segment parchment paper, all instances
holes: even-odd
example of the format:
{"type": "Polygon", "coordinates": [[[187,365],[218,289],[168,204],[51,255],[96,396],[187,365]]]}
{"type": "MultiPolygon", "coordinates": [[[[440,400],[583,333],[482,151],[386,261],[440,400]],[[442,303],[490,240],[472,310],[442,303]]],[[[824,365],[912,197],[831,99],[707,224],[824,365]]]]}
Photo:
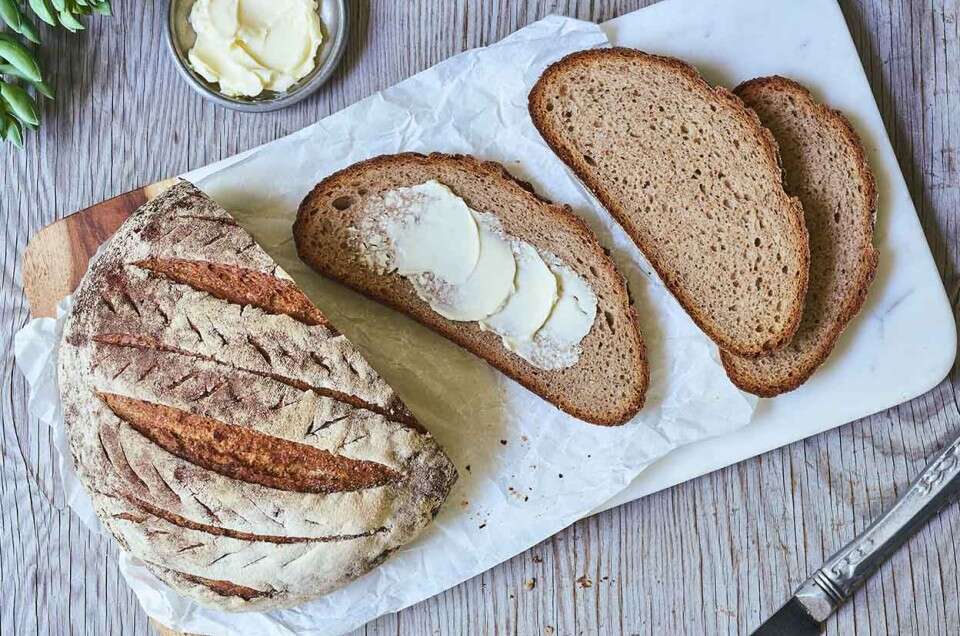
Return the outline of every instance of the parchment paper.
{"type": "MultiPolygon", "coordinates": [[[[436,436],[458,467],[460,478],[435,523],[419,539],[352,584],[302,607],[275,612],[232,615],[200,607],[167,589],[136,560],[121,552],[121,570],[149,615],[173,629],[204,634],[342,634],[376,617],[426,599],[527,549],[585,515],[626,486],[645,466],[679,445],[728,431],[749,422],[756,401],[732,387],[722,371],[713,347],[670,296],[630,240],[547,148],[527,117],[526,94],[544,68],[570,51],[609,45],[597,25],[553,16],[520,30],[495,45],[463,53],[294,134],[253,151],[224,169],[186,175],[231,212],[393,385],[423,424],[436,436]],[[589,425],[567,416],[459,348],[416,323],[317,276],[297,260],[289,231],[298,203],[317,181],[338,169],[370,156],[401,151],[462,152],[501,162],[549,198],[571,204],[610,250],[634,293],[648,350],[652,380],[644,410],[626,426],[606,428],[589,425]]],[[[66,444],[56,385],[55,349],[63,319],[35,319],[16,336],[16,356],[31,386],[30,413],[54,429],[67,502],[90,527],[100,529],[87,497],[74,474],[66,444]]],[[[59,309],[69,311],[70,298],[59,309]]]]}

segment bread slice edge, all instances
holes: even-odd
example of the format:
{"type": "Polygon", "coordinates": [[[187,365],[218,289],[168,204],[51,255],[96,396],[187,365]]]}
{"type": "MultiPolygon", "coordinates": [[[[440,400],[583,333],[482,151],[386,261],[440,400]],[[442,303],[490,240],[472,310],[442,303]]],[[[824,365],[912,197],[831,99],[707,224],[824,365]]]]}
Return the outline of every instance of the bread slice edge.
{"type": "MultiPolygon", "coordinates": [[[[574,157],[564,146],[545,121],[544,89],[547,83],[568,64],[606,56],[618,56],[643,59],[678,71],[705,88],[717,99],[728,103],[746,121],[757,136],[761,146],[779,179],[779,186],[783,188],[782,167],[778,146],[771,132],[762,125],[757,115],[751,110],[732,92],[722,87],[712,87],[693,66],[677,58],[647,53],[639,50],[621,47],[609,47],[574,52],[551,64],[542,74],[528,95],[528,110],[535,126],[552,151],[559,157],[622,227],[624,223],[616,203],[589,174],[579,169],[574,157]]],[[[809,243],[800,200],[783,193],[789,203],[790,221],[796,236],[797,244],[801,246],[803,265],[800,269],[801,280],[795,297],[789,299],[790,308],[778,337],[759,347],[743,347],[709,325],[704,317],[694,310],[690,296],[670,279],[660,263],[647,259],[660,278],[698,327],[721,348],[745,357],[756,357],[782,348],[790,342],[800,325],[809,278],[809,243]]],[[[650,251],[639,238],[631,235],[633,241],[645,255],[650,251]]]]}
{"type": "Polygon", "coordinates": [[[555,203],[536,192],[531,184],[513,175],[498,162],[482,160],[470,155],[434,152],[429,154],[405,152],[376,156],[348,166],[324,178],[306,196],[300,204],[293,230],[299,257],[319,273],[367,297],[409,317],[472,353],[541,398],[568,414],[589,423],[604,426],[618,426],[626,423],[642,409],[649,384],[649,369],[646,349],[639,322],[626,281],[593,232],[581,218],[572,212],[569,205],[555,203]],[[368,290],[336,275],[319,264],[307,259],[302,249],[300,237],[306,229],[308,212],[314,207],[323,190],[338,181],[369,168],[404,160],[457,162],[472,170],[484,173],[502,181],[505,187],[518,189],[536,205],[543,206],[561,223],[566,224],[571,231],[595,245],[603,263],[598,263],[611,277],[617,287],[616,294],[628,300],[623,310],[636,337],[636,349],[635,353],[640,379],[629,402],[608,413],[587,409],[575,400],[565,396],[552,399],[543,394],[533,380],[516,371],[507,363],[484,354],[481,347],[471,338],[443,328],[441,323],[429,324],[418,319],[400,302],[389,297],[371,294],[368,290]]]}
{"type": "MultiPolygon", "coordinates": [[[[859,274],[859,283],[855,294],[848,296],[836,320],[814,355],[804,367],[797,369],[784,380],[772,383],[763,383],[748,375],[739,373],[733,364],[734,360],[731,352],[721,349],[721,361],[729,378],[738,388],[761,397],[769,398],[794,390],[806,382],[827,359],[832,352],[839,338],[852,320],[862,309],[878,266],[878,250],[871,241],[870,248],[861,255],[866,266],[859,274]]],[[[815,97],[807,87],[791,79],[776,75],[756,78],[741,83],[734,90],[735,95],[759,87],[774,86],[778,89],[800,95],[809,101],[819,116],[837,124],[849,149],[853,151],[859,174],[859,178],[869,205],[869,216],[874,227],[877,219],[878,192],[875,177],[870,167],[861,139],[849,120],[841,111],[831,108],[815,97]]]]}

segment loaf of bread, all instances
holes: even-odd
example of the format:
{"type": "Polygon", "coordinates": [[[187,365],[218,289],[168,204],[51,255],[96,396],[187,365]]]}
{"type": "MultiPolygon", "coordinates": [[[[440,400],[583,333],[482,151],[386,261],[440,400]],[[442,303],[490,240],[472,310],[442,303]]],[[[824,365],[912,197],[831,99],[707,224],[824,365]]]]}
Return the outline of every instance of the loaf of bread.
{"type": "Polygon", "coordinates": [[[133,214],[92,262],[77,291],[59,352],[59,376],[66,424],[75,465],[102,522],[122,546],[171,587],[202,604],[228,610],[264,610],[297,604],[331,591],[366,572],[417,535],[434,517],[457,476],[453,464],[379,375],[229,214],[190,184],[183,181],[133,214]]]}
{"type": "Polygon", "coordinates": [[[552,204],[534,194],[530,185],[513,178],[501,165],[458,155],[405,153],[378,157],[355,164],[322,180],[301,204],[294,229],[298,253],[307,264],[323,274],[408,315],[474,353],[537,394],[573,416],[595,424],[610,425],[627,422],[642,406],[648,379],[644,344],[624,279],[588,227],[565,206],[552,204]],[[366,266],[355,234],[374,202],[386,192],[431,181],[439,182],[477,212],[495,216],[506,234],[527,243],[542,254],[551,253],[579,275],[597,293],[597,313],[589,331],[581,342],[579,360],[567,368],[544,369],[536,366],[504,347],[499,336],[475,323],[449,320],[432,309],[416,292],[409,281],[395,272],[377,273],[366,266]]]}
{"type": "Polygon", "coordinates": [[[578,51],[548,67],[529,94],[529,114],[546,141],[625,229],[690,316],[721,348],[742,356],[754,356],[783,347],[794,336],[800,321],[807,284],[809,251],[801,204],[784,192],[775,141],[753,113],[728,91],[710,86],[692,67],[678,60],[621,48],[578,51]]]}
{"type": "Polygon", "coordinates": [[[786,191],[802,200],[810,241],[811,264],[807,298],[799,329],[787,347],[767,355],[748,359],[722,350],[721,358],[729,376],[738,387],[757,395],[769,397],[798,388],[826,360],[842,331],[862,306],[877,266],[877,252],[873,244],[877,194],[874,179],[858,137],[843,115],[821,104],[801,84],[782,77],[767,77],[748,81],[735,89],[735,93],[755,112],[777,140],[783,160],[786,191]]]}

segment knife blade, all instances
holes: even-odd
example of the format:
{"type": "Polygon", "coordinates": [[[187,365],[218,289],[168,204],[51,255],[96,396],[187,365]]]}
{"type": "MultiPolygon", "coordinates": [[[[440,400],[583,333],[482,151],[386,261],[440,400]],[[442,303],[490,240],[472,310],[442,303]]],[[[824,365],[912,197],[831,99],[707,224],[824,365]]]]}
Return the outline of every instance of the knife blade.
{"type": "Polygon", "coordinates": [[[771,617],[753,632],[753,636],[818,636],[822,631],[821,625],[809,614],[806,608],[797,597],[793,597],[771,617]]]}
{"type": "Polygon", "coordinates": [[[862,533],[836,553],[797,589],[793,597],[779,610],[752,633],[756,636],[803,636],[820,633],[822,623],[860,587],[877,569],[930,519],[947,505],[953,502],[960,489],[960,435],[933,458],[901,497],[862,533]]]}

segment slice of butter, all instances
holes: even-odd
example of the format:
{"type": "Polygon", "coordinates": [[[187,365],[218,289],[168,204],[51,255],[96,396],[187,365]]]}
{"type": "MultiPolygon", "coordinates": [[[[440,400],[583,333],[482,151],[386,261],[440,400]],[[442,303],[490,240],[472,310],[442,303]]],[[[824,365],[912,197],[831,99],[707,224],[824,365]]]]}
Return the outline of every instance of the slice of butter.
{"type": "Polygon", "coordinates": [[[452,285],[465,284],[477,267],[481,252],[480,232],[470,209],[463,200],[452,193],[446,186],[432,180],[409,188],[400,188],[385,193],[383,203],[387,215],[380,223],[392,247],[391,265],[400,275],[430,274],[434,279],[452,285]]]}
{"type": "Polygon", "coordinates": [[[589,332],[596,317],[598,301],[595,293],[586,281],[554,255],[549,255],[546,259],[551,271],[556,277],[559,287],[559,296],[548,318],[532,339],[503,338],[507,347],[539,368],[548,369],[567,368],[577,363],[581,351],[580,342],[589,332]]]}
{"type": "Polygon", "coordinates": [[[506,234],[497,215],[474,211],[447,187],[433,180],[415,186],[395,188],[367,201],[368,213],[353,230],[361,261],[380,275],[395,272],[407,278],[420,298],[438,314],[453,321],[478,321],[480,328],[499,334],[504,347],[541,369],[564,369],[577,363],[581,352],[580,341],[589,333],[597,313],[598,298],[585,280],[555,255],[506,234]]]}
{"type": "MultiPolygon", "coordinates": [[[[491,227],[481,221],[479,225],[480,251],[476,266],[467,279],[460,284],[452,284],[445,278],[428,274],[414,277],[411,281],[418,295],[429,304],[434,311],[451,320],[460,321],[475,321],[484,319],[498,311],[513,293],[516,264],[510,244],[491,227]]],[[[424,248],[437,247],[443,237],[436,237],[424,248]]]]}
{"type": "Polygon", "coordinates": [[[550,265],[560,282],[559,298],[550,315],[537,335],[541,338],[563,347],[568,347],[578,344],[589,332],[597,312],[598,301],[596,295],[583,278],[558,260],[550,265]]]}
{"type": "Polygon", "coordinates": [[[531,244],[515,240],[512,245],[517,266],[514,285],[515,290],[506,303],[498,312],[481,321],[481,326],[492,331],[507,339],[528,340],[544,325],[558,297],[558,280],[531,244]]]}

